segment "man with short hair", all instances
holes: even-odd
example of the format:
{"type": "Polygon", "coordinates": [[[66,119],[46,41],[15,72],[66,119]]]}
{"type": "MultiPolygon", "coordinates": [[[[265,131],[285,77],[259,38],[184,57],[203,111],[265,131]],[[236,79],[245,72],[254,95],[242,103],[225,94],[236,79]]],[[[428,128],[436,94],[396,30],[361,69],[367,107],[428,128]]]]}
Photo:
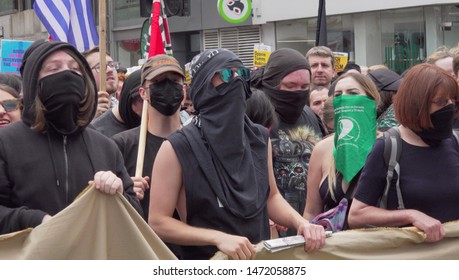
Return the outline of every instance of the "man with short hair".
{"type": "MultiPolygon", "coordinates": [[[[151,174],[154,160],[159,149],[163,141],[173,132],[181,128],[179,113],[186,96],[184,82],[184,72],[176,59],[167,55],[157,55],[147,60],[148,61],[142,66],[141,73],[139,94],[142,100],[147,100],[149,104],[147,113],[148,117],[147,128],[147,138],[146,142],[144,164],[142,174],[143,178],[148,181],[151,174]]],[[[112,137],[122,152],[128,172],[131,176],[135,176],[140,130],[140,126],[117,134],[112,137]]],[[[150,197],[148,185],[141,184],[142,178],[133,178],[135,182],[134,189],[140,201],[145,214],[146,220],[148,220],[148,213],[150,197]]]]}
{"type": "Polygon", "coordinates": [[[114,61],[113,60],[107,51],[106,58],[106,68],[101,70],[100,61],[100,51],[99,46],[95,47],[82,53],[85,58],[90,66],[95,79],[98,92],[98,103],[97,112],[95,118],[97,118],[105,112],[114,107],[118,103],[115,96],[118,86],[118,80],[117,69],[119,69],[119,63],[114,61]],[[106,82],[105,80],[106,91],[100,91],[100,71],[106,71],[106,82]]]}
{"type": "Polygon", "coordinates": [[[441,68],[446,71],[452,76],[456,79],[457,77],[453,67],[453,53],[456,50],[452,50],[452,51],[445,47],[441,47],[431,54],[426,58],[425,62],[429,64],[433,64],[441,68]]]}
{"type": "Polygon", "coordinates": [[[318,86],[322,86],[330,88],[331,82],[335,74],[334,65],[334,57],[333,53],[329,47],[323,46],[318,46],[310,49],[306,54],[306,58],[311,68],[312,75],[311,80],[311,86],[315,87],[318,86]]]}
{"type": "Polygon", "coordinates": [[[327,101],[329,89],[325,87],[321,86],[317,87],[313,88],[310,93],[309,100],[309,106],[313,112],[314,111],[323,121],[323,110],[326,99],[327,101]]]}
{"type": "MultiPolygon", "coordinates": [[[[131,177],[134,182],[134,190],[141,204],[144,214],[144,219],[148,222],[150,199],[149,180],[157,153],[162,144],[170,134],[181,128],[180,111],[186,97],[186,91],[184,83],[185,77],[183,70],[176,59],[167,55],[157,55],[148,59],[142,67],[140,71],[141,73],[139,94],[142,100],[147,100],[149,104],[147,111],[147,132],[144,157],[144,163],[142,171],[142,177],[135,177],[140,135],[140,126],[117,134],[112,137],[123,155],[126,168],[131,177]]],[[[166,244],[177,257],[181,258],[181,247],[173,244],[166,244]]],[[[178,219],[178,215],[175,212],[174,217],[178,219]]]]}

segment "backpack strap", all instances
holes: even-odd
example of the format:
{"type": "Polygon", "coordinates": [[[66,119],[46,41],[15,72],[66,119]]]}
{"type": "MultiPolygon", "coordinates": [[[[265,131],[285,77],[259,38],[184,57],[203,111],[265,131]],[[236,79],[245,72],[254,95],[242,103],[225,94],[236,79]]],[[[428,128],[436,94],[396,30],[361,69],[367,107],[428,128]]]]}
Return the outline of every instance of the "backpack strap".
{"type": "Polygon", "coordinates": [[[380,200],[379,205],[380,209],[381,208],[387,209],[387,203],[388,193],[393,181],[395,181],[398,203],[398,209],[405,209],[402,197],[401,192],[399,181],[400,167],[398,162],[400,158],[402,145],[401,140],[400,132],[398,127],[394,127],[384,132],[384,159],[386,164],[388,168],[386,179],[386,184],[383,195],[380,200]],[[394,175],[396,176],[394,180],[394,175]]]}
{"type": "Polygon", "coordinates": [[[456,139],[456,143],[459,147],[459,131],[455,129],[453,129],[452,133],[454,137],[455,141],[456,139]]]}

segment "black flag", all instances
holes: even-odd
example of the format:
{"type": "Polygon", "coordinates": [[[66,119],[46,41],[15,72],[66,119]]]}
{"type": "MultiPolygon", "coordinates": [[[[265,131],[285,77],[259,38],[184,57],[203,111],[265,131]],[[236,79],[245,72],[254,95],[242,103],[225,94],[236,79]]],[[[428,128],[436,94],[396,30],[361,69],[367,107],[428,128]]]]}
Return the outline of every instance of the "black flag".
{"type": "Polygon", "coordinates": [[[327,38],[327,33],[326,12],[326,7],[325,0],[319,0],[318,18],[317,20],[316,41],[316,46],[326,46],[328,45],[327,38]]]}

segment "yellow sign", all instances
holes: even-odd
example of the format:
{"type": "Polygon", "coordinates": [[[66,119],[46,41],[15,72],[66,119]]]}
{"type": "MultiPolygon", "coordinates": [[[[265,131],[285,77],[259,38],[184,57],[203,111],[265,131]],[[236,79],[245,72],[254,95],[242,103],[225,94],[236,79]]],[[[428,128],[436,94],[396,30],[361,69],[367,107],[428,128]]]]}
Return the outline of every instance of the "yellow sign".
{"type": "Polygon", "coordinates": [[[271,53],[271,47],[263,44],[255,44],[254,47],[254,53],[253,66],[256,67],[261,67],[266,65],[271,53]]]}
{"type": "Polygon", "coordinates": [[[191,65],[190,64],[192,63],[186,63],[184,69],[185,67],[185,79],[187,84],[189,85],[191,84],[190,69],[191,65]]]}
{"type": "Polygon", "coordinates": [[[336,72],[338,73],[343,71],[348,62],[348,55],[347,53],[339,52],[333,52],[335,61],[334,67],[336,72]]]}

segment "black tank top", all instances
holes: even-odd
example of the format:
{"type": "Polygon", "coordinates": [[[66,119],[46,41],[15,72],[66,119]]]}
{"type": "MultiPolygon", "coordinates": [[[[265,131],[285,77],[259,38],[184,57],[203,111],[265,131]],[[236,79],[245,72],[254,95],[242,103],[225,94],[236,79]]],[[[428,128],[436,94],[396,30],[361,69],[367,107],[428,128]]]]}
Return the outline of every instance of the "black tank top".
{"type": "MultiPolygon", "coordinates": [[[[253,244],[269,239],[270,234],[267,207],[256,216],[250,219],[245,219],[237,217],[221,205],[204,175],[205,170],[201,169],[188,141],[182,131],[177,131],[168,138],[180,162],[182,168],[186,199],[187,224],[193,226],[221,231],[229,234],[243,236],[247,237],[253,244]]],[[[210,259],[219,249],[214,246],[182,246],[182,255],[183,259],[210,259]]]]}
{"type": "Polygon", "coordinates": [[[328,175],[324,180],[320,186],[319,191],[324,207],[323,211],[326,211],[337,206],[341,200],[345,197],[347,198],[350,206],[354,194],[353,194],[356,185],[360,176],[361,169],[351,181],[347,190],[345,194],[342,187],[343,175],[339,172],[336,173],[336,183],[332,188],[334,193],[335,201],[330,192],[328,181],[328,175]],[[347,194],[350,190],[351,193],[347,194]]]}

